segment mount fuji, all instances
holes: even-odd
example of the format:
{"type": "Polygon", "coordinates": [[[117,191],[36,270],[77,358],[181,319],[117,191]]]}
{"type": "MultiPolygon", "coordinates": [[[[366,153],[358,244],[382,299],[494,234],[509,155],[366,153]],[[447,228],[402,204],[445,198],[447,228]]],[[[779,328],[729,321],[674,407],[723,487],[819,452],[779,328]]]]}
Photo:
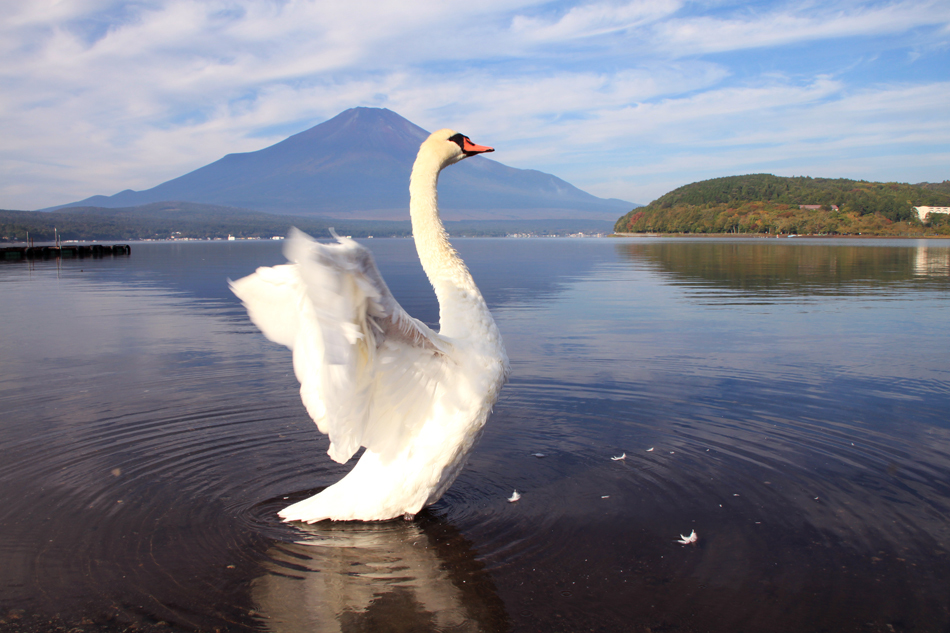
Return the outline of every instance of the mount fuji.
{"type": "MultiPolygon", "coordinates": [[[[388,109],[357,107],[343,112],[329,120],[258,151],[228,155],[196,170],[143,191],[126,190],[111,196],[99,195],[46,210],[76,207],[126,208],[161,202],[175,201],[240,208],[274,214],[357,220],[408,220],[408,180],[415,154],[428,132],[388,109]]],[[[637,205],[623,200],[597,198],[552,175],[533,170],[516,169],[478,155],[443,173],[438,196],[445,220],[526,220],[561,219],[614,220],[637,205]]],[[[474,139],[478,142],[491,144],[491,139],[474,139]]]]}

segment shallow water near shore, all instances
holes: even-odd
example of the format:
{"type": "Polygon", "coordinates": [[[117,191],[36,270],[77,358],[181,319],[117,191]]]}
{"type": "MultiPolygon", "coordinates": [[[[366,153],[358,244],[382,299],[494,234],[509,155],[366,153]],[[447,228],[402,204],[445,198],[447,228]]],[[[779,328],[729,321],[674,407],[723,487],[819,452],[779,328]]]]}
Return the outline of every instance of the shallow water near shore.
{"type": "MultiPolygon", "coordinates": [[[[678,239],[454,239],[496,317],[512,362],[512,376],[468,465],[446,496],[411,522],[282,524],[276,510],[333,483],[352,466],[335,464],[301,405],[288,351],[262,338],[226,282],[283,260],[280,242],[133,243],[131,257],[0,263],[0,584],[0,631],[98,630],[107,631],[946,631],[950,621],[950,240],[747,240],[678,239]],[[694,529],[699,539],[693,546],[675,542],[694,529]]],[[[438,308],[408,239],[365,240],[394,294],[412,315],[437,326],[438,308]]]]}

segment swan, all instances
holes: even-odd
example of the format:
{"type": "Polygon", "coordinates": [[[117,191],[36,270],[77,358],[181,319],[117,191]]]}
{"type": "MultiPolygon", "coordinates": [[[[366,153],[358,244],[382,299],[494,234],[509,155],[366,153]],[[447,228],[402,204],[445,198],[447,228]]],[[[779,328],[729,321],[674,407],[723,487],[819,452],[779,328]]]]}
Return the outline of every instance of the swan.
{"type": "Polygon", "coordinates": [[[410,520],[424,507],[437,501],[459,475],[509,375],[509,364],[500,333],[467,267],[449,242],[437,206],[437,184],[442,169],[472,155],[494,151],[451,129],[433,132],[421,145],[410,176],[410,218],[418,257],[440,303],[440,327],[437,333],[410,315],[395,301],[368,250],[354,241],[334,234],[337,243],[321,244],[294,228],[283,249],[289,264],[261,268],[230,285],[266,338],[290,348],[303,404],[321,432],[330,436],[329,458],[344,464],[362,447],[366,449],[349,474],[324,490],[278,512],[283,521],[313,523],[323,520],[386,520],[402,516],[410,520]]]}

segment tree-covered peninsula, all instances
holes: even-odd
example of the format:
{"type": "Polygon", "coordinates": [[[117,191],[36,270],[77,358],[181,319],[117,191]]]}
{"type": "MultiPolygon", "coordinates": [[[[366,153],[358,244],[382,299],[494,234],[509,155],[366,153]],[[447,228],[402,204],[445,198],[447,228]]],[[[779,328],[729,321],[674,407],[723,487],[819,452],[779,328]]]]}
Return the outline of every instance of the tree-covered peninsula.
{"type": "Polygon", "coordinates": [[[675,189],[643,207],[635,208],[617,221],[615,228],[616,233],[750,234],[849,235],[950,235],[950,215],[933,214],[922,224],[912,209],[916,206],[950,206],[950,182],[909,184],[803,177],[780,177],[769,174],[752,174],[706,180],[675,189]]]}

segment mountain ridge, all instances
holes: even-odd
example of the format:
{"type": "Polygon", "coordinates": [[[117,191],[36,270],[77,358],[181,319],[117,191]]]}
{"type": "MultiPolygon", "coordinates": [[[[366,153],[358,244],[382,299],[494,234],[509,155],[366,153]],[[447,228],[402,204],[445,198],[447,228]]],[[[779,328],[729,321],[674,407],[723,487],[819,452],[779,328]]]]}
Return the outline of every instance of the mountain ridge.
{"type": "MultiPolygon", "coordinates": [[[[425,130],[388,109],[359,107],[346,110],[333,118],[255,152],[228,154],[216,161],[144,191],[125,190],[111,196],[99,195],[43,210],[47,211],[80,206],[111,208],[140,206],[157,202],[183,201],[247,209],[285,215],[349,219],[402,220],[408,216],[408,178],[419,145],[429,135],[425,130]]],[[[440,180],[440,207],[446,219],[504,220],[580,218],[612,220],[636,205],[622,200],[597,198],[552,175],[534,170],[516,169],[478,155],[442,173],[440,180]]]]}

